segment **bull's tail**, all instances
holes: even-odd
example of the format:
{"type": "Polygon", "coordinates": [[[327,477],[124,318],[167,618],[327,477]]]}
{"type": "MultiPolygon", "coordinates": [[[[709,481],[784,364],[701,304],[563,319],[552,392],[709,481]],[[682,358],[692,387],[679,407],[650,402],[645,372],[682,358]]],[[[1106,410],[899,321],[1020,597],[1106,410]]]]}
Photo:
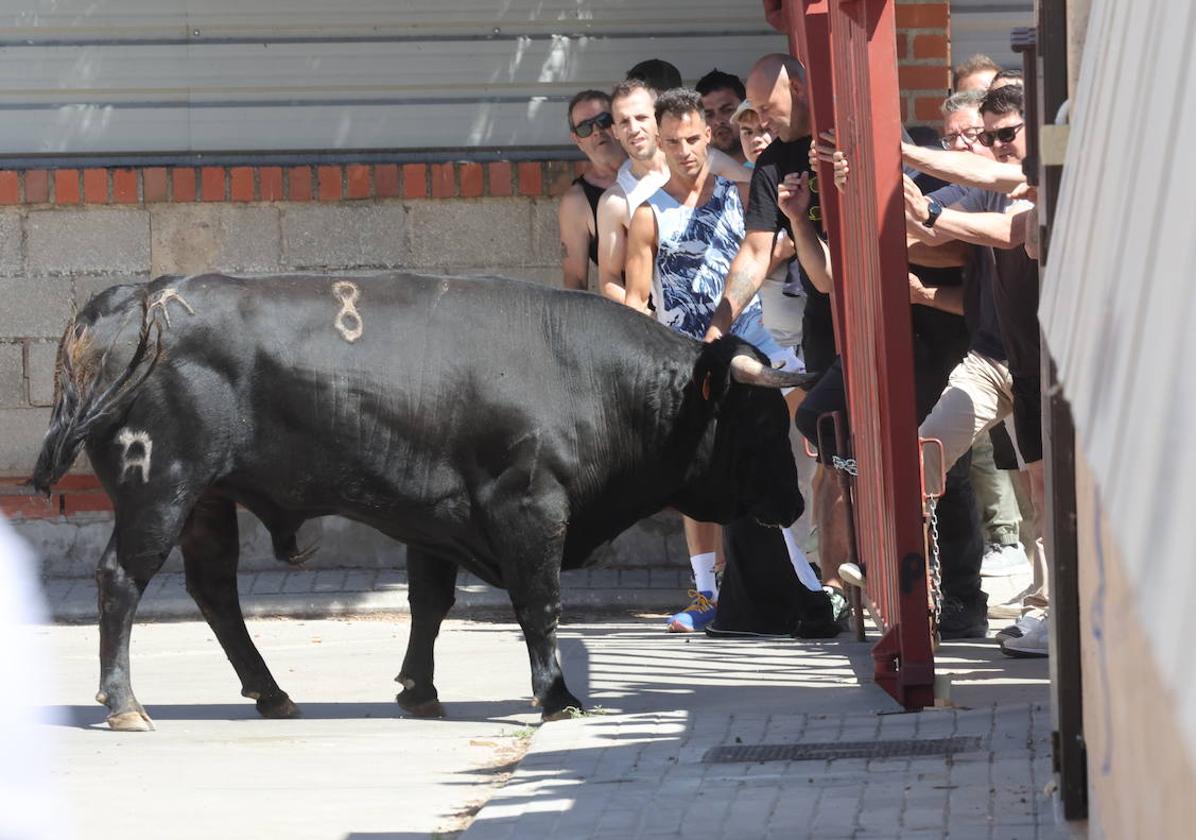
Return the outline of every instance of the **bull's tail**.
{"type": "Polygon", "coordinates": [[[39,492],[46,493],[71,467],[90,434],[101,424],[125,408],[156,365],[162,352],[161,329],[144,297],[140,304],[141,323],[136,346],[129,364],[110,382],[105,382],[104,371],[108,360],[123,330],[119,330],[97,362],[89,329],[74,319],[69,323],[59,346],[54,381],[55,399],[50,422],[37,461],[31,483],[39,492]]]}

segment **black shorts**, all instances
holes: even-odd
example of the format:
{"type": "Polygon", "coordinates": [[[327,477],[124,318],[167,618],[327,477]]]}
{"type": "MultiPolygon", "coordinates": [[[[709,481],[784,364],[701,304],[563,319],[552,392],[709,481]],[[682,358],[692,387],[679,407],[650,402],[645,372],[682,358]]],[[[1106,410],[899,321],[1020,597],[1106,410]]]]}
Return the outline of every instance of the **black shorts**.
{"type": "Polygon", "coordinates": [[[1002,421],[991,427],[988,433],[992,444],[994,465],[1001,470],[1019,470],[1018,453],[1008,432],[1006,424],[1002,421]]]}
{"type": "Polygon", "coordinates": [[[1043,460],[1042,429],[1041,384],[1040,376],[1026,377],[1014,375],[1012,389],[1014,426],[1017,437],[1017,447],[1023,461],[1028,464],[1043,460]]]}

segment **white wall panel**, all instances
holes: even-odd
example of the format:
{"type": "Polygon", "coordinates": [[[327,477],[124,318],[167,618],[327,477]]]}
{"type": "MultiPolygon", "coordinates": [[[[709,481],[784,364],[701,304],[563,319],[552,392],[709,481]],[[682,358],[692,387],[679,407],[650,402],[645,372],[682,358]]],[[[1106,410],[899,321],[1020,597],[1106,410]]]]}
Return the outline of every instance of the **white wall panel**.
{"type": "Polygon", "coordinates": [[[563,109],[571,94],[585,87],[608,89],[636,62],[655,56],[674,62],[690,84],[714,66],[744,75],[759,54],[785,49],[784,38],[767,27],[759,0],[703,0],[682,5],[664,0],[601,3],[465,0],[408,2],[301,0],[295,2],[211,0],[130,0],[42,2],[29,12],[5,0],[0,9],[0,155],[177,152],[479,148],[490,146],[538,147],[568,144],[563,109]]]}
{"type": "Polygon", "coordinates": [[[1075,103],[1064,178],[1039,312],[1079,433],[1138,600],[1138,616],[1147,632],[1160,673],[1175,692],[1191,750],[1196,751],[1196,685],[1187,620],[1196,597],[1196,565],[1192,559],[1192,521],[1196,506],[1196,442],[1189,425],[1196,410],[1196,380],[1191,367],[1196,354],[1196,285],[1192,279],[1196,258],[1192,197],[1196,192],[1196,170],[1187,151],[1187,139],[1196,134],[1196,7],[1189,3],[1143,0],[1133,4],[1094,0],[1075,103]]]}

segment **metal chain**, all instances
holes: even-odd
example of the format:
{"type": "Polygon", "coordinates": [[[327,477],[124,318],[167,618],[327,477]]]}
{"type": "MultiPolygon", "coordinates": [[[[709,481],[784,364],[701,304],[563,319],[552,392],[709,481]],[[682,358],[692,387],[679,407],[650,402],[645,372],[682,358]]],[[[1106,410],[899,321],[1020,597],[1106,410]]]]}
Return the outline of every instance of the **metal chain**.
{"type": "Polygon", "coordinates": [[[853,477],[858,475],[858,467],[855,459],[844,459],[837,456],[832,456],[832,465],[837,470],[846,472],[853,477]]]}
{"type": "Polygon", "coordinates": [[[931,545],[930,568],[932,611],[936,632],[939,625],[942,605],[941,576],[941,569],[937,512],[937,497],[929,496],[927,501],[929,516],[931,545]]]}

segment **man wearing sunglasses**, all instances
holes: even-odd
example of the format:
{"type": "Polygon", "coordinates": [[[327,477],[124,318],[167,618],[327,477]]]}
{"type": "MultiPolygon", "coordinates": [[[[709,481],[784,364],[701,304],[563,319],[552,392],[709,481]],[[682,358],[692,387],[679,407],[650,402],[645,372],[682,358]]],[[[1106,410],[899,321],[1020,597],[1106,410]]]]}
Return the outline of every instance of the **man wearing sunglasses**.
{"type": "MultiPolygon", "coordinates": [[[[973,296],[964,304],[970,320],[979,317],[991,306],[1000,339],[988,348],[973,341],[973,349],[954,371],[936,406],[920,428],[920,436],[941,439],[947,466],[971,447],[976,437],[1012,414],[1018,452],[1025,463],[1034,511],[1044,510],[1041,427],[1038,308],[1039,283],[1037,263],[1028,256],[1023,246],[1033,205],[998,192],[952,185],[925,197],[906,184],[907,229],[912,237],[932,245],[956,239],[980,246],[971,265],[973,296]]],[[[1014,84],[989,91],[980,107],[985,129],[977,137],[999,163],[1020,165],[1026,151],[1022,88],[1014,84]]],[[[1036,581],[1023,600],[1023,615],[1016,624],[997,633],[1005,653],[1015,656],[1047,656],[1046,559],[1040,538],[1030,553],[1036,581]]]]}
{"type": "MultiPolygon", "coordinates": [[[[1019,536],[1025,536],[1028,546],[1033,544],[1033,525],[1030,521],[1021,529],[1022,518],[1009,471],[1017,468],[1011,441],[1003,425],[979,436],[973,448],[970,477],[982,514],[986,547],[981,572],[983,576],[1006,576],[1025,568],[1028,556],[1020,545],[1019,536]],[[998,439],[997,459],[1001,461],[999,466],[994,460],[994,450],[990,435],[998,439]]],[[[966,152],[992,160],[992,150],[979,141],[979,136],[986,129],[978,108],[985,97],[985,91],[970,90],[949,96],[941,108],[944,118],[941,146],[948,151],[966,152]]],[[[962,287],[944,292],[914,286],[911,277],[911,302],[936,307],[944,294],[952,298],[951,303],[960,312],[963,306],[962,287]]],[[[974,315],[972,332],[982,333],[979,343],[1000,346],[999,329],[992,314],[986,324],[978,324],[974,315]]],[[[1020,597],[1015,611],[1007,603],[989,607],[989,617],[1014,618],[1020,616],[1020,597]]],[[[1028,495],[1028,485],[1023,495],[1028,495]]]]}
{"type": "Polygon", "coordinates": [[[574,95],[567,110],[571,139],[587,158],[590,165],[587,171],[575,179],[561,199],[558,211],[558,220],[562,250],[561,263],[564,288],[588,289],[589,262],[597,266],[597,207],[602,194],[614,183],[619,166],[626,160],[626,154],[610,132],[613,122],[610,110],[610,98],[604,91],[586,90],[574,95]]]}

